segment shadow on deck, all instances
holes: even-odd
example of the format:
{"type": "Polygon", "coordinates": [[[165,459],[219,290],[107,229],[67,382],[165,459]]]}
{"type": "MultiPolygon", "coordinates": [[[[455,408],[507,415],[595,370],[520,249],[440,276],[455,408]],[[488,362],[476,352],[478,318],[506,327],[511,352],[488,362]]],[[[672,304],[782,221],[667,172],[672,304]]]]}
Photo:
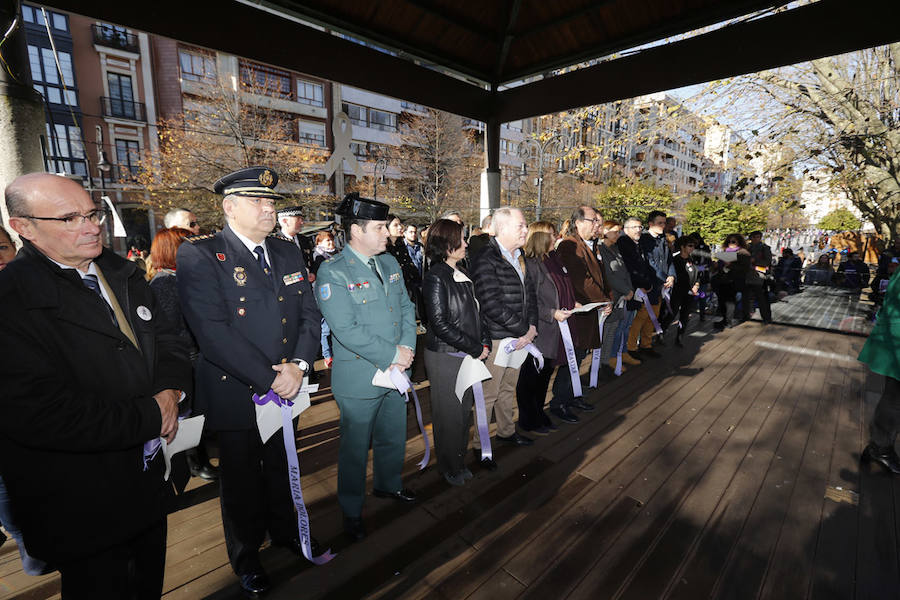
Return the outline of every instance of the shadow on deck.
{"type": "MultiPolygon", "coordinates": [[[[881,383],[854,359],[864,339],[817,330],[749,323],[712,335],[708,322],[686,337],[686,348],[662,347],[663,358],[653,359],[591,392],[597,410],[524,448],[497,447],[498,472],[483,472],[470,465],[477,477],[462,488],[448,487],[433,465],[421,473],[414,470],[424,448],[410,412],[405,483],[418,492],[419,502],[409,507],[369,497],[363,514],[371,535],[358,544],[346,545],[341,534],[341,514],[336,502],[337,407],[324,396],[302,415],[298,440],[304,489],[316,537],[340,555],[326,566],[314,567],[277,548],[261,553],[275,586],[268,598],[412,598],[567,598],[576,599],[731,598],[900,598],[898,557],[900,481],[857,463],[881,383]]],[[[182,498],[182,508],[170,514],[165,599],[240,599],[241,593],[226,558],[216,487],[206,483],[182,498]]],[[[13,546],[7,543],[0,552],[0,598],[49,598],[59,593],[56,577],[33,578],[23,575],[13,546]]],[[[425,416],[430,419],[427,389],[422,392],[425,416]]]]}

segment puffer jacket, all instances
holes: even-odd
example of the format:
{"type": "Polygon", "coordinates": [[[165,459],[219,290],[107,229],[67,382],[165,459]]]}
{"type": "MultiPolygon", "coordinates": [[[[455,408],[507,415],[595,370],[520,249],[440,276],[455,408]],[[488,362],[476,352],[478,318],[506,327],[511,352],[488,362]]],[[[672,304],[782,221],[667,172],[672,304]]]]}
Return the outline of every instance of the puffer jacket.
{"type": "Polygon", "coordinates": [[[484,345],[490,347],[492,341],[481,325],[478,306],[472,281],[461,271],[454,270],[445,262],[435,263],[426,273],[423,284],[424,301],[428,324],[425,341],[427,349],[436,352],[464,352],[476,358],[480,356],[484,345]]]}
{"type": "Polygon", "coordinates": [[[534,277],[526,271],[524,284],[515,269],[502,255],[496,238],[492,238],[478,256],[471,272],[475,287],[476,297],[480,304],[482,324],[486,329],[491,339],[500,340],[509,337],[520,337],[526,334],[530,326],[538,326],[538,315],[534,277]]]}

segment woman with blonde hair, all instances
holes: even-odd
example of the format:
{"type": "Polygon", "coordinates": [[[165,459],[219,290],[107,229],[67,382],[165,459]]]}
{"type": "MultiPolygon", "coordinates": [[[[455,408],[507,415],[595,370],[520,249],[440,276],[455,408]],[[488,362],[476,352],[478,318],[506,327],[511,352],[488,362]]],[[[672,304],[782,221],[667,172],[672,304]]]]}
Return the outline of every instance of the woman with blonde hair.
{"type": "MultiPolygon", "coordinates": [[[[521,368],[517,385],[517,401],[519,409],[519,428],[524,431],[540,435],[544,435],[557,428],[543,410],[551,375],[557,366],[567,364],[565,350],[558,322],[565,322],[571,314],[571,309],[580,305],[575,301],[574,290],[567,274],[556,254],[554,247],[557,232],[551,223],[544,221],[536,221],[529,226],[524,249],[528,274],[534,274],[538,308],[538,333],[534,343],[544,356],[544,368],[539,370],[532,359],[526,360],[521,368]]],[[[558,376],[569,377],[569,372],[561,372],[558,376]]],[[[573,415],[572,423],[579,419],[573,415]]],[[[571,335],[578,335],[574,330],[571,335]]]]}

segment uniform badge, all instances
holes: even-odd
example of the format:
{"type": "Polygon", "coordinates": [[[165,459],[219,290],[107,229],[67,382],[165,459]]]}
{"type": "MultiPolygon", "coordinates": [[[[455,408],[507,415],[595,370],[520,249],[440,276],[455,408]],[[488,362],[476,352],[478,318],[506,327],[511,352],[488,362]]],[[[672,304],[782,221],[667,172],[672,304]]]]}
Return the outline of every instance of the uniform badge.
{"type": "Polygon", "coordinates": [[[145,306],[139,305],[136,310],[137,315],[144,321],[150,321],[152,318],[152,314],[150,310],[145,306]]]}
{"type": "Polygon", "coordinates": [[[274,181],[273,173],[267,169],[259,175],[258,180],[261,185],[267,187],[271,187],[274,181]]]}
{"type": "Polygon", "coordinates": [[[300,282],[304,280],[303,271],[297,271],[299,272],[292,273],[284,276],[283,281],[286,286],[300,282]]]}
{"type": "Polygon", "coordinates": [[[235,281],[238,286],[245,286],[247,279],[247,275],[243,267],[235,267],[234,269],[233,276],[235,281]]]}
{"type": "Polygon", "coordinates": [[[357,284],[348,284],[347,286],[349,291],[353,291],[357,288],[357,284]]]}
{"type": "Polygon", "coordinates": [[[324,301],[330,299],[331,295],[331,291],[330,284],[326,283],[319,286],[320,298],[324,301]]]}
{"type": "Polygon", "coordinates": [[[238,308],[237,312],[238,316],[244,316],[246,313],[246,309],[243,307],[239,308],[238,308]]]}
{"type": "Polygon", "coordinates": [[[367,289],[370,287],[370,283],[367,281],[366,281],[362,283],[362,287],[367,289]]]}
{"type": "Polygon", "coordinates": [[[224,262],[226,258],[224,253],[220,253],[220,252],[215,254],[216,257],[220,262],[224,262]]]}
{"type": "Polygon", "coordinates": [[[400,280],[400,273],[392,273],[389,277],[389,282],[392,283],[400,280]]]}

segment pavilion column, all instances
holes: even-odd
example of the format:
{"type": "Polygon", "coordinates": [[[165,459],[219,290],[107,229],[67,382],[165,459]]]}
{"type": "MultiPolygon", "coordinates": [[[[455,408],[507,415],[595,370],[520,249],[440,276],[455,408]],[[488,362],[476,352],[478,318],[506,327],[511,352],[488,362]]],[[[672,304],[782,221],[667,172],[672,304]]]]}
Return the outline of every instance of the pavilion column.
{"type": "Polygon", "coordinates": [[[480,211],[479,224],[487,215],[500,206],[500,189],[501,175],[499,162],[500,150],[500,122],[498,118],[492,117],[486,122],[485,137],[485,168],[481,175],[480,211]]]}
{"type": "MultiPolygon", "coordinates": [[[[0,21],[6,28],[18,16],[17,26],[3,45],[3,56],[12,74],[0,67],[0,194],[7,184],[20,175],[31,172],[44,171],[44,166],[40,138],[45,129],[45,117],[43,104],[39,94],[33,89],[23,23],[18,0],[0,0],[0,21]]],[[[3,224],[16,242],[18,237],[8,226],[8,217],[5,201],[0,198],[0,214],[3,224]]]]}

